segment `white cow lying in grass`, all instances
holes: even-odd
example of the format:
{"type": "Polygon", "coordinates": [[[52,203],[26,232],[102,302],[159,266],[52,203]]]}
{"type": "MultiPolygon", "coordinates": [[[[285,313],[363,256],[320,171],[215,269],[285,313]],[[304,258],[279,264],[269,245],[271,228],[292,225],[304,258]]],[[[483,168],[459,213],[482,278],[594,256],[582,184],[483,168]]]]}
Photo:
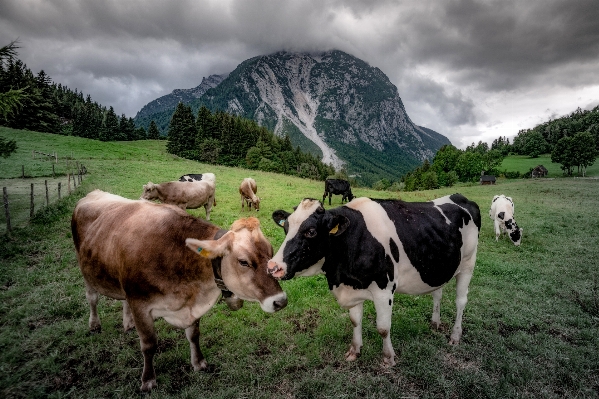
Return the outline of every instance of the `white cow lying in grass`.
{"type": "Polygon", "coordinates": [[[496,241],[498,240],[502,232],[505,232],[516,246],[519,246],[521,242],[522,234],[523,229],[518,227],[514,218],[514,204],[512,198],[502,194],[500,195],[495,195],[493,199],[489,213],[490,218],[494,221],[494,225],[496,237],[496,241]]]}

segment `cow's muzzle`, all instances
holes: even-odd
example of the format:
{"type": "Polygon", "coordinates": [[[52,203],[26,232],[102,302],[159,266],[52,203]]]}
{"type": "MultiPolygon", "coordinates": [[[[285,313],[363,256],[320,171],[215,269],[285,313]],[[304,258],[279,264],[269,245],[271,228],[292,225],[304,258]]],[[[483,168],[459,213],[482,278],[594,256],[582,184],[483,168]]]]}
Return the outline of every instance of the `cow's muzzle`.
{"type": "Polygon", "coordinates": [[[286,272],[284,267],[285,266],[280,264],[273,260],[270,260],[267,265],[267,270],[270,275],[277,279],[280,279],[284,277],[286,272]]]}

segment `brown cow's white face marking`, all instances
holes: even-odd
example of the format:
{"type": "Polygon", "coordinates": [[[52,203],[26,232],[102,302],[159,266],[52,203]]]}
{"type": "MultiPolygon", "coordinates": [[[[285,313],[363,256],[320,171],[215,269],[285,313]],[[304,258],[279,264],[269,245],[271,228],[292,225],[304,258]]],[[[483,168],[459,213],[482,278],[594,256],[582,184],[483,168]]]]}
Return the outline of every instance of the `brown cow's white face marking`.
{"type": "MultiPolygon", "coordinates": [[[[256,301],[260,303],[262,309],[267,312],[275,312],[286,306],[287,298],[276,280],[267,273],[267,263],[273,254],[272,246],[262,233],[259,227],[247,228],[243,227],[236,229],[234,224],[233,229],[217,240],[198,240],[191,238],[186,239],[186,243],[193,251],[211,259],[222,256],[221,267],[221,272],[223,280],[228,289],[243,300],[256,301]]],[[[258,223],[256,218],[247,218],[254,220],[258,223]]]]}

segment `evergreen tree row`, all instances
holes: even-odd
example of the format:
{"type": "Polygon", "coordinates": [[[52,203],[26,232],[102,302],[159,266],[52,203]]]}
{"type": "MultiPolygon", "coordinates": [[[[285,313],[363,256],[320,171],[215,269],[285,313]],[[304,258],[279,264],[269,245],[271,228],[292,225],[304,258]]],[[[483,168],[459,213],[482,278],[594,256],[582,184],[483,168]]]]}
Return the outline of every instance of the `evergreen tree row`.
{"type": "Polygon", "coordinates": [[[266,128],[249,119],[219,111],[213,113],[205,106],[200,107],[195,117],[190,106],[179,102],[168,126],[167,147],[168,152],[182,157],[208,163],[262,170],[315,179],[323,180],[336,172],[333,166],[324,164],[315,156],[301,151],[299,147],[293,148],[289,135],[282,138],[275,135],[266,128]]]}
{"type": "Polygon", "coordinates": [[[11,57],[7,61],[0,64],[0,93],[20,90],[19,102],[14,111],[7,114],[0,121],[3,125],[17,129],[25,129],[43,132],[77,136],[105,141],[146,139],[146,131],[142,128],[136,128],[133,118],[127,118],[123,113],[119,118],[112,107],[107,108],[91,100],[90,94],[84,99],[83,93],[71,90],[60,84],[53,83],[50,77],[42,70],[35,76],[22,61],[11,57]]]}

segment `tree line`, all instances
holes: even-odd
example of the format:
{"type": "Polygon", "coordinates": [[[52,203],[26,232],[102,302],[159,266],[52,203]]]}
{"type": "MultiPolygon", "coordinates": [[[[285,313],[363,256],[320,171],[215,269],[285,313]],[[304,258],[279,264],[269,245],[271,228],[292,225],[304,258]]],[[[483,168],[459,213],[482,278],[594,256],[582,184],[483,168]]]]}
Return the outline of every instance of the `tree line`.
{"type": "MultiPolygon", "coordinates": [[[[400,187],[407,191],[431,189],[452,185],[458,182],[478,181],[482,172],[493,175],[504,175],[509,178],[522,177],[519,172],[511,172],[498,170],[504,158],[509,154],[526,155],[535,158],[542,154],[550,153],[552,162],[560,164],[565,175],[572,176],[576,167],[578,173],[584,176],[587,167],[593,165],[599,153],[599,105],[591,110],[584,111],[579,108],[569,115],[542,123],[531,129],[520,130],[511,144],[509,138],[501,136],[494,140],[490,147],[481,141],[477,145],[473,143],[463,151],[451,145],[443,146],[435,155],[431,163],[427,160],[420,166],[402,177],[400,187]]],[[[523,176],[529,176],[530,172],[523,176]]]]}
{"type": "Polygon", "coordinates": [[[195,116],[190,106],[179,103],[172,115],[167,134],[167,151],[178,156],[207,163],[261,170],[321,180],[335,173],[334,167],[323,163],[314,155],[301,151],[298,146],[294,150],[289,136],[279,137],[263,126],[258,125],[255,121],[221,111],[212,112],[205,106],[201,106],[195,116]]]}
{"type": "Polygon", "coordinates": [[[538,125],[531,129],[520,130],[514,140],[509,150],[516,154],[537,157],[541,154],[551,153],[551,161],[560,164],[566,175],[572,175],[575,167],[584,176],[587,167],[592,165],[599,154],[599,105],[590,110],[583,110],[579,108],[569,115],[547,121],[538,125]]]}
{"type": "Polygon", "coordinates": [[[112,107],[107,108],[92,100],[90,94],[85,97],[83,93],[54,82],[43,70],[35,74],[20,60],[16,57],[18,46],[13,42],[2,48],[3,52],[0,58],[0,111],[0,122],[5,126],[17,129],[25,129],[42,132],[77,136],[105,141],[126,140],[137,140],[149,138],[144,128],[136,128],[133,118],[127,118],[125,114],[118,116],[112,107]]]}

